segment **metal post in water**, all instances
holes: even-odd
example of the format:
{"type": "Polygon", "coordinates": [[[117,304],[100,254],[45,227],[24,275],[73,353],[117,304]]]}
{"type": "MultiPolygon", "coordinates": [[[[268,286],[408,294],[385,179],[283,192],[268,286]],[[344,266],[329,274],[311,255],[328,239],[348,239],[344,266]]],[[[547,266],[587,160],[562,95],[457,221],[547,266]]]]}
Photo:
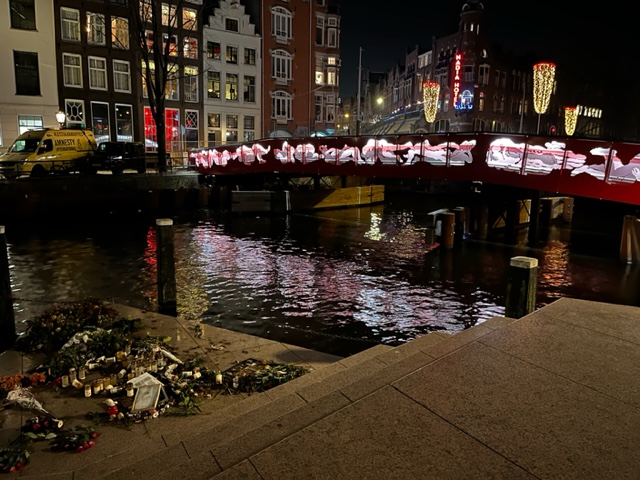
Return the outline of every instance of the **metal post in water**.
{"type": "Polygon", "coordinates": [[[177,316],[176,286],[175,271],[174,246],[173,221],[170,219],[156,219],[156,247],[157,269],[158,301],[158,312],[169,315],[177,316]]]}
{"type": "Polygon", "coordinates": [[[16,331],[13,300],[11,288],[7,244],[5,233],[5,226],[0,226],[0,351],[4,351],[11,347],[15,344],[16,336],[16,331]]]}
{"type": "Polygon", "coordinates": [[[537,288],[537,279],[538,259],[522,256],[511,257],[506,296],[505,316],[511,318],[520,318],[535,311],[537,288]]]}

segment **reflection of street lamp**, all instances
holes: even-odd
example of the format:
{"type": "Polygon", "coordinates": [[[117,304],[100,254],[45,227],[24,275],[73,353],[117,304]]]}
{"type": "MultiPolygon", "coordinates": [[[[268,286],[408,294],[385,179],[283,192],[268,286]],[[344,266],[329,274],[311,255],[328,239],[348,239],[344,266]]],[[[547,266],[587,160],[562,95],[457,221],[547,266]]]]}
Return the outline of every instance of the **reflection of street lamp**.
{"type": "Polygon", "coordinates": [[[64,126],[66,118],[66,116],[64,112],[59,110],[55,115],[56,121],[59,123],[59,127],[61,130],[64,126]]]}
{"type": "Polygon", "coordinates": [[[565,131],[568,136],[572,136],[575,131],[577,123],[578,112],[576,107],[565,107],[565,131]]]}
{"type": "Polygon", "coordinates": [[[534,65],[533,69],[534,73],[534,87],[533,91],[534,107],[535,110],[538,115],[537,133],[539,134],[540,124],[540,118],[541,114],[545,113],[548,107],[553,88],[556,66],[555,64],[548,62],[541,62],[534,65]]]}
{"type": "Polygon", "coordinates": [[[438,82],[428,81],[423,83],[423,105],[425,120],[430,124],[434,122],[436,117],[440,86],[438,82]]]}

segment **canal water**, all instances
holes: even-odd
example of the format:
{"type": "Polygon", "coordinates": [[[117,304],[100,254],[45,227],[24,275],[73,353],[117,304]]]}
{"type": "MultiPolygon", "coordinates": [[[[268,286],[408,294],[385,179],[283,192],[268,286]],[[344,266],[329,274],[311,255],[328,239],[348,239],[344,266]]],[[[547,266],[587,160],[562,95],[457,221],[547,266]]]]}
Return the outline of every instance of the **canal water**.
{"type": "MultiPolygon", "coordinates": [[[[384,205],[287,215],[235,214],[205,210],[167,214],[174,222],[178,314],[193,320],[343,356],[380,344],[396,345],[432,331],[456,332],[503,314],[510,258],[521,255],[539,259],[537,299],[538,308],[564,296],[628,305],[640,305],[639,267],[619,262],[619,241],[623,215],[601,207],[602,221],[593,211],[593,204],[576,203],[574,225],[555,225],[543,231],[535,245],[528,245],[526,228],[507,243],[498,232],[483,242],[471,237],[451,250],[438,249],[428,252],[424,243],[427,213],[439,208],[459,206],[453,198],[389,195],[384,205]]],[[[144,309],[157,310],[155,218],[111,219],[79,223],[66,222],[7,225],[6,231],[18,332],[25,331],[25,321],[39,314],[54,303],[99,298],[144,309]]]]}

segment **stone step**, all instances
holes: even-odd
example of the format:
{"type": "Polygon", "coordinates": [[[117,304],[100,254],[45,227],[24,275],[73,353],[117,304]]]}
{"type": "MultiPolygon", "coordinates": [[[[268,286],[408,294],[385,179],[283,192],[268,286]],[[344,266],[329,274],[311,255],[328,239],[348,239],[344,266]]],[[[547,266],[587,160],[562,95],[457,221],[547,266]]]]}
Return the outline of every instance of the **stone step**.
{"type": "Polygon", "coordinates": [[[99,466],[91,465],[92,478],[108,479],[139,478],[151,469],[162,472],[158,479],[206,479],[233,468],[242,468],[243,461],[278,442],[414,371],[515,320],[496,317],[470,329],[455,334],[431,333],[397,347],[377,346],[312,372],[266,392],[252,396],[223,410],[219,416],[208,418],[198,428],[164,432],[162,436],[167,447],[136,461],[128,463],[104,476],[100,476],[99,466]]]}

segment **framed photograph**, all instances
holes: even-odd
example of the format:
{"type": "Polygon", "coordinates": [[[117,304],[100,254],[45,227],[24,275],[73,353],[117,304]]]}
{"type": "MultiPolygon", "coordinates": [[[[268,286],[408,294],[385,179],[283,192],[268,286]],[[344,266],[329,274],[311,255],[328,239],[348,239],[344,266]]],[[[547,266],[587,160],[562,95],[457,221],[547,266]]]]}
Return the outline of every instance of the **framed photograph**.
{"type": "Polygon", "coordinates": [[[131,410],[132,413],[151,410],[156,407],[162,385],[142,385],[137,390],[131,410]]]}

